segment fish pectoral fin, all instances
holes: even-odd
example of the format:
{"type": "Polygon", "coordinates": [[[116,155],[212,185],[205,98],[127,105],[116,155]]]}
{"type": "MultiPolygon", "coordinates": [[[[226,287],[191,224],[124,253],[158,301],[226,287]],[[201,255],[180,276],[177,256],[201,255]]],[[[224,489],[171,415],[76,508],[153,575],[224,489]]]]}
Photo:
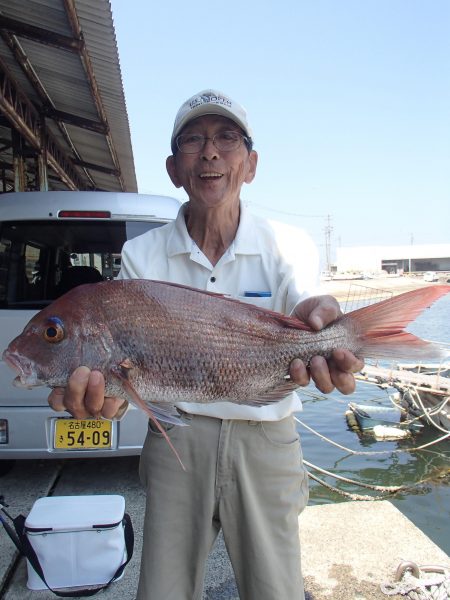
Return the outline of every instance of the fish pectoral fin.
{"type": "MultiPolygon", "coordinates": [[[[154,423],[168,444],[184,471],[186,470],[177,451],[173,445],[169,437],[163,427],[160,425],[159,420],[144,400],[140,396],[133,387],[129,381],[126,374],[123,373],[123,366],[119,365],[118,367],[114,367],[110,370],[113,376],[114,376],[120,380],[123,387],[128,394],[133,403],[144,411],[154,423]]],[[[171,415],[166,412],[166,417],[171,415]]]]}
{"type": "Polygon", "coordinates": [[[124,359],[120,364],[111,369],[111,373],[121,381],[124,387],[130,396],[130,398],[136,406],[147,412],[147,409],[151,410],[153,416],[161,421],[180,426],[185,426],[189,425],[182,420],[174,405],[169,403],[163,404],[156,404],[143,400],[132,386],[129,380],[129,373],[134,367],[133,363],[128,359],[124,359]]]}
{"type": "Polygon", "coordinates": [[[261,395],[255,398],[251,398],[245,401],[245,404],[253,406],[263,406],[278,402],[279,401],[284,398],[297,389],[298,389],[299,385],[290,380],[287,380],[280,385],[261,395]]]}

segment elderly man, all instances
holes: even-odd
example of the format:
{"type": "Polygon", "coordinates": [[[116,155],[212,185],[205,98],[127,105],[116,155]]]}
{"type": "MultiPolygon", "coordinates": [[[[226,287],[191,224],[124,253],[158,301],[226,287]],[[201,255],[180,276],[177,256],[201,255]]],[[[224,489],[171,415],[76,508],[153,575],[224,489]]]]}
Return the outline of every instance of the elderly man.
{"type": "MultiPolygon", "coordinates": [[[[298,516],[308,500],[307,476],[302,464],[300,443],[292,414],[302,408],[296,393],[261,408],[221,402],[205,405],[194,400],[176,405],[188,427],[165,426],[187,469],[183,471],[160,433],[150,425],[140,460],[140,477],[147,491],[144,537],[138,600],[199,600],[202,594],[206,558],[221,527],[232,564],[241,600],[298,600],[304,598],[300,561],[298,516]]],[[[299,248],[298,256],[305,262],[304,276],[285,260],[269,224],[247,212],[240,201],[241,187],[254,179],[258,162],[245,109],[226,95],[215,90],[205,90],[186,101],[177,113],[171,140],[172,152],[165,165],[175,187],[183,187],[189,197],[173,223],[153,230],[124,244],[120,278],[143,278],[163,280],[221,293],[288,314],[295,313],[318,331],[341,314],[336,300],[329,296],[311,296],[313,283],[307,273],[305,248],[299,248]]],[[[65,392],[54,390],[48,401],[57,410],[67,409],[78,418],[100,413],[109,418],[122,414],[125,405],[121,399],[104,398],[103,377],[81,366],[72,376],[65,392]]],[[[298,358],[290,365],[290,377],[299,385],[307,385],[311,375],[317,387],[326,394],[336,387],[345,394],[354,391],[353,374],[363,363],[347,351],[337,350],[328,362],[316,355],[306,367],[298,358]]]]}

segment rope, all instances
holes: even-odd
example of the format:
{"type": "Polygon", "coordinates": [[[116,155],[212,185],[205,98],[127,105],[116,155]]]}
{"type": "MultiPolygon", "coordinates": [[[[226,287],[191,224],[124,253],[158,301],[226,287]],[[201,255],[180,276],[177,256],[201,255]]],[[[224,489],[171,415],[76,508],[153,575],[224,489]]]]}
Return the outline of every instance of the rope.
{"type": "Polygon", "coordinates": [[[353,455],[378,455],[400,453],[417,451],[425,449],[450,437],[450,432],[448,432],[444,435],[426,444],[417,447],[405,448],[400,448],[382,451],[356,451],[341,445],[327,437],[322,435],[295,416],[294,415],[295,420],[309,431],[325,441],[353,455]]]}
{"type": "Polygon", "coordinates": [[[399,564],[397,569],[394,583],[386,582],[380,585],[380,589],[385,595],[390,596],[401,595],[412,600],[448,600],[450,597],[450,572],[449,568],[431,565],[418,567],[415,563],[406,561],[399,564]]]}
{"type": "Polygon", "coordinates": [[[303,459],[303,463],[307,466],[322,473],[344,482],[352,484],[374,490],[384,492],[392,493],[396,493],[400,491],[405,491],[411,488],[408,486],[381,486],[358,481],[338,475],[317,466],[303,459]]]}
{"type": "MultiPolygon", "coordinates": [[[[330,490],[340,495],[352,500],[371,501],[381,500],[385,499],[387,495],[395,494],[401,491],[412,490],[427,481],[426,479],[415,483],[414,486],[380,486],[357,481],[332,473],[313,464],[304,459],[303,461],[306,466],[335,479],[357,486],[385,493],[380,496],[364,495],[347,492],[331,485],[307,470],[308,477],[330,490]]],[[[450,437],[450,432],[445,431],[443,436],[419,447],[405,448],[401,448],[379,451],[359,451],[348,448],[340,444],[321,434],[309,426],[294,415],[294,419],[303,427],[324,441],[352,455],[383,455],[417,451],[423,450],[440,442],[450,437]]],[[[325,396],[309,391],[304,390],[305,393],[317,399],[327,399],[325,396]]],[[[448,397],[443,405],[448,401],[448,397]]]]}
{"type": "Polygon", "coordinates": [[[294,419],[305,428],[318,437],[327,442],[337,447],[342,450],[354,455],[368,455],[389,454],[396,451],[389,450],[383,451],[356,451],[346,447],[340,444],[321,434],[296,417],[294,415],[294,419]]]}
{"type": "Polygon", "coordinates": [[[381,500],[384,499],[384,496],[375,496],[354,494],[341,490],[327,483],[321,479],[317,477],[308,471],[307,472],[308,476],[315,481],[319,483],[330,490],[336,492],[336,493],[352,500],[369,501],[381,500]]]}
{"type": "MultiPolygon", "coordinates": [[[[450,401],[450,396],[442,389],[436,389],[426,386],[414,385],[393,381],[393,376],[387,377],[377,376],[373,379],[367,379],[368,376],[363,374],[356,374],[355,378],[362,382],[371,384],[383,389],[387,389],[389,387],[393,387],[400,391],[406,398],[409,394],[409,401],[411,405],[422,413],[413,420],[424,418],[434,427],[445,434],[448,434],[448,429],[440,425],[438,421],[433,419],[432,416],[439,415],[450,401]],[[443,396],[442,402],[434,407],[426,408],[423,403],[419,390],[443,396]]],[[[443,365],[434,370],[427,370],[425,374],[440,377],[442,372],[443,381],[448,381],[446,373],[449,369],[448,365],[443,365]]],[[[419,365],[418,375],[422,372],[419,365]]]]}
{"type": "Polygon", "coordinates": [[[444,433],[448,433],[448,430],[440,426],[438,422],[431,418],[432,416],[439,415],[450,401],[450,396],[446,396],[440,404],[433,409],[427,409],[424,405],[419,393],[416,389],[412,388],[407,388],[404,392],[405,396],[408,393],[414,406],[418,404],[422,412],[419,418],[421,417],[425,417],[429,423],[437,429],[444,433]]]}
{"type": "MultiPolygon", "coordinates": [[[[326,475],[350,484],[378,491],[385,492],[385,495],[379,496],[363,495],[346,492],[328,483],[314,475],[307,469],[307,475],[313,480],[330,490],[340,495],[353,500],[370,501],[383,500],[388,495],[396,494],[400,491],[405,491],[414,489],[426,482],[427,478],[417,482],[413,485],[407,486],[380,486],[350,479],[333,473],[317,466],[303,459],[305,465],[326,475]]],[[[383,451],[355,451],[345,447],[324,436],[316,431],[294,416],[294,419],[304,427],[317,436],[335,446],[346,451],[351,454],[358,455],[366,455],[389,454],[400,452],[407,452],[408,449],[402,449],[383,451]]],[[[425,444],[420,448],[424,448],[431,444],[425,444]]],[[[441,439],[448,437],[449,433],[441,439]]],[[[414,448],[409,450],[419,450],[414,448]]],[[[440,440],[432,442],[435,443],[440,440]]]]}

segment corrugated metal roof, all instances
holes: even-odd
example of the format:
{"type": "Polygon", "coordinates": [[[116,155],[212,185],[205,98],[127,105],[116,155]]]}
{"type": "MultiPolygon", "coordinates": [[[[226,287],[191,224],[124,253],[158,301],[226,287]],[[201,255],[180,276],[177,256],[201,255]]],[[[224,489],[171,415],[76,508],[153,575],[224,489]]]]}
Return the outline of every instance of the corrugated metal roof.
{"type": "Polygon", "coordinates": [[[0,122],[0,169],[5,169],[4,176],[10,189],[13,172],[6,167],[12,163],[13,153],[7,142],[11,139],[11,129],[18,130],[25,141],[28,187],[37,186],[32,171],[39,138],[36,122],[38,113],[46,109],[45,123],[52,142],[58,146],[59,163],[52,162],[50,189],[66,189],[71,187],[115,191],[136,191],[137,187],[128,120],[111,9],[109,0],[0,0],[0,41],[1,109],[3,116],[0,122]],[[29,127],[21,118],[23,106],[29,107],[29,127]],[[69,161],[66,177],[59,164],[67,166],[65,160],[69,161]],[[24,95],[32,105],[20,103],[24,95]],[[70,172],[75,176],[70,183],[70,172]]]}

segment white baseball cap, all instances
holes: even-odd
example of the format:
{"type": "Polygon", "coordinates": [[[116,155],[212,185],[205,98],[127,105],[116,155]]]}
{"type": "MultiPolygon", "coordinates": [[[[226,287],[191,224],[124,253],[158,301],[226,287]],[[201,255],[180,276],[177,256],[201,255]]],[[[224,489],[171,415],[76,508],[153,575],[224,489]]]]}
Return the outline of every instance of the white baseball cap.
{"type": "Polygon", "coordinates": [[[247,113],[243,106],[238,103],[225,94],[217,90],[207,89],[196,94],[184,102],[177,113],[174,124],[171,140],[172,149],[174,149],[174,143],[175,139],[187,123],[192,120],[201,116],[211,114],[221,115],[232,120],[242,128],[246,135],[250,138],[252,137],[252,132],[247,120],[247,113]]]}

